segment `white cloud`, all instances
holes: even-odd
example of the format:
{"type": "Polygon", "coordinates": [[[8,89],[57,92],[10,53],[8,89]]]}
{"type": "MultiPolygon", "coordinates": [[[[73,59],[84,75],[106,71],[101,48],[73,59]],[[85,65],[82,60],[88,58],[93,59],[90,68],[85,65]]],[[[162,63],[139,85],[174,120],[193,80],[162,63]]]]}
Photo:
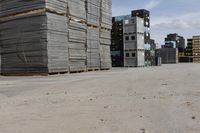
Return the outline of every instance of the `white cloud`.
{"type": "Polygon", "coordinates": [[[197,35],[199,33],[200,25],[200,12],[189,12],[189,13],[177,16],[161,16],[152,18],[151,23],[152,24],[151,26],[152,32],[151,30],[152,37],[156,39],[156,41],[157,41],[162,44],[164,43],[164,36],[165,38],[167,34],[172,33],[177,33],[185,37],[185,38],[189,38],[193,35],[197,35]]]}
{"type": "Polygon", "coordinates": [[[162,1],[163,0],[150,0],[150,2],[146,4],[144,8],[148,10],[150,10],[158,6],[162,1]]]}

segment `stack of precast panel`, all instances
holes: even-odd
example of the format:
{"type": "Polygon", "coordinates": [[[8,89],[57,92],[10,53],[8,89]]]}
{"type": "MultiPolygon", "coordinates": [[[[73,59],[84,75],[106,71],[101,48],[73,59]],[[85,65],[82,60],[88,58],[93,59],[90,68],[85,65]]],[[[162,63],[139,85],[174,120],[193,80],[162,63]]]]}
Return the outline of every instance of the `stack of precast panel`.
{"type": "Polygon", "coordinates": [[[1,48],[0,50],[0,76],[1,74],[1,48]]]}
{"type": "Polygon", "coordinates": [[[200,36],[193,36],[193,43],[192,41],[193,47],[192,45],[193,49],[192,47],[193,57],[193,62],[196,63],[200,63],[200,36]]]}
{"type": "Polygon", "coordinates": [[[45,9],[47,11],[58,14],[62,14],[65,15],[67,10],[67,0],[30,0],[26,1],[18,0],[0,0],[0,15],[1,17],[6,16],[10,16],[10,17],[17,14],[24,13],[22,14],[29,12],[29,11],[34,12],[36,10],[41,9],[45,9]]]}
{"type": "Polygon", "coordinates": [[[100,66],[101,64],[101,69],[110,69],[111,67],[111,56],[110,52],[111,40],[111,31],[109,30],[101,29],[100,32],[100,55],[101,61],[99,62],[101,62],[100,66]]]}
{"type": "Polygon", "coordinates": [[[113,28],[112,27],[112,13],[111,9],[112,5],[112,0],[101,0],[101,6],[100,10],[101,8],[100,17],[100,23],[101,27],[109,29],[113,28]]]}
{"type": "Polygon", "coordinates": [[[97,28],[99,27],[100,23],[100,6],[101,0],[87,0],[87,7],[86,5],[87,9],[86,7],[87,13],[87,22],[88,26],[93,26],[97,28]]]}
{"type": "Polygon", "coordinates": [[[14,1],[6,0],[1,0],[0,17],[0,37],[2,52],[2,73],[5,75],[21,74],[40,73],[50,73],[55,72],[68,71],[68,48],[66,40],[67,36],[67,30],[66,19],[65,14],[67,13],[66,9],[67,5],[67,0],[62,0],[58,1],[56,0],[52,0],[47,2],[44,0],[31,0],[24,2],[20,0],[12,0],[14,1]]]}
{"type": "Polygon", "coordinates": [[[100,50],[99,48],[100,44],[99,40],[100,42],[99,37],[99,30],[98,28],[88,27],[87,32],[87,68],[88,70],[93,69],[100,69],[100,50]]]}
{"type": "Polygon", "coordinates": [[[69,46],[69,67],[70,71],[85,71],[86,69],[86,34],[87,30],[86,19],[86,4],[85,0],[69,0],[68,3],[68,8],[69,26],[68,30],[69,34],[68,40],[69,46]]]}
{"type": "Polygon", "coordinates": [[[112,13],[110,9],[111,9],[112,4],[112,0],[101,0],[101,5],[100,22],[100,27],[101,25],[100,34],[100,52],[101,64],[101,69],[110,69],[111,67],[111,57],[110,52],[111,40],[111,36],[112,20],[112,13]]]}
{"type": "Polygon", "coordinates": [[[111,44],[111,55],[112,63],[112,67],[124,67],[124,48],[123,43],[124,45],[123,32],[123,20],[118,20],[117,17],[113,17],[112,22],[113,20],[112,24],[113,23],[112,27],[111,36],[112,39],[110,40],[112,41],[111,44]]]}
{"type": "Polygon", "coordinates": [[[87,69],[90,70],[96,69],[100,69],[100,52],[99,48],[100,42],[99,38],[100,18],[100,6],[101,0],[87,0],[87,69]]]}
{"type": "Polygon", "coordinates": [[[162,64],[174,64],[178,63],[178,49],[176,48],[162,48],[159,50],[160,54],[160,55],[162,59],[162,64]]]}
{"type": "Polygon", "coordinates": [[[124,66],[127,67],[139,67],[144,66],[144,53],[145,55],[144,46],[144,19],[137,17],[130,17],[125,20],[124,21],[124,57],[124,66]]]}
{"type": "Polygon", "coordinates": [[[110,41],[111,11],[111,0],[30,0],[26,1],[16,0],[0,0],[0,40],[2,72],[5,75],[12,75],[39,74],[60,73],[76,71],[84,71],[88,68],[100,69],[102,65],[102,68],[111,68],[110,53],[110,41]]]}

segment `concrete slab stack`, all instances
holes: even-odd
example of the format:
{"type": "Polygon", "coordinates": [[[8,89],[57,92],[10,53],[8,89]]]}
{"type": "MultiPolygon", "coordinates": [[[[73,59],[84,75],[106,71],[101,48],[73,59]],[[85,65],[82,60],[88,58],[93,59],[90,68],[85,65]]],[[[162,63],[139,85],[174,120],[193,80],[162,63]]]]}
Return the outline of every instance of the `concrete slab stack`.
{"type": "Polygon", "coordinates": [[[111,57],[110,53],[111,37],[111,33],[110,35],[111,31],[110,30],[102,29],[100,31],[100,51],[101,65],[101,69],[110,69],[111,67],[111,57]]]}
{"type": "Polygon", "coordinates": [[[87,69],[89,70],[96,69],[100,69],[100,48],[99,50],[100,41],[99,36],[100,36],[99,32],[100,28],[100,8],[101,0],[87,0],[87,9],[86,7],[87,13],[87,69]]]}
{"type": "Polygon", "coordinates": [[[69,37],[68,39],[69,43],[69,67],[70,71],[85,71],[86,69],[86,34],[87,30],[86,17],[86,4],[85,0],[69,0],[68,3],[68,7],[69,29],[68,27],[69,37]]]}
{"type": "MultiPolygon", "coordinates": [[[[2,73],[5,75],[12,75],[39,74],[58,73],[72,71],[84,71],[88,68],[100,68],[100,36],[105,33],[100,33],[101,29],[101,18],[103,17],[101,13],[102,9],[107,9],[111,15],[111,7],[109,3],[110,10],[106,5],[104,0],[62,0],[31,0],[27,1],[15,0],[0,0],[0,41],[2,69],[2,73]]],[[[109,46],[109,37],[103,37],[104,39],[102,42],[109,46]]],[[[105,48],[107,55],[110,56],[110,52],[105,48]]],[[[107,35],[110,36],[108,32],[106,32],[107,35]]]]}
{"type": "Polygon", "coordinates": [[[143,67],[144,65],[145,60],[144,56],[145,52],[144,45],[144,19],[137,17],[130,17],[124,20],[124,66],[127,67],[143,67]]]}
{"type": "Polygon", "coordinates": [[[100,48],[99,50],[100,46],[99,33],[99,28],[88,27],[87,32],[87,67],[88,71],[90,69],[100,69],[100,48]]]}
{"type": "Polygon", "coordinates": [[[2,73],[5,75],[15,74],[15,75],[23,73],[23,74],[30,73],[49,73],[61,71],[67,71],[68,67],[68,50],[66,39],[67,35],[67,31],[66,20],[65,14],[67,13],[66,8],[67,1],[53,1],[45,3],[45,1],[37,1],[21,2],[20,0],[10,1],[4,0],[1,1],[0,26],[0,37],[2,52],[2,73]],[[53,4],[50,2],[56,2],[53,4]]]}
{"type": "Polygon", "coordinates": [[[200,63],[200,36],[193,36],[192,42],[192,46],[193,60],[194,63],[200,63]]]}
{"type": "Polygon", "coordinates": [[[111,67],[111,57],[110,53],[111,39],[112,20],[112,13],[110,9],[111,9],[112,4],[112,0],[101,0],[100,21],[100,27],[101,25],[100,34],[100,51],[101,65],[101,69],[110,69],[111,67]]]}
{"type": "Polygon", "coordinates": [[[87,0],[87,22],[88,26],[93,26],[97,28],[100,26],[100,8],[101,0],[87,0]]]}
{"type": "Polygon", "coordinates": [[[109,29],[113,28],[112,27],[112,11],[110,10],[112,7],[112,0],[101,0],[101,6],[100,10],[101,8],[100,17],[100,23],[101,27],[109,29]]]}
{"type": "Polygon", "coordinates": [[[159,48],[160,55],[162,59],[162,64],[174,64],[178,63],[178,49],[176,48],[161,48],[160,50],[159,48]]]}

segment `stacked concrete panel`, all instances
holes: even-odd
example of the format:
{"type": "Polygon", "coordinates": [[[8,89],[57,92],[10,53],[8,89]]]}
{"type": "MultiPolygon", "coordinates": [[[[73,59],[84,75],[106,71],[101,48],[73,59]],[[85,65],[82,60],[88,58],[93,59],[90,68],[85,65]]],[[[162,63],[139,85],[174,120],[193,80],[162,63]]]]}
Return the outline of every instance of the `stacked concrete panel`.
{"type": "Polygon", "coordinates": [[[0,0],[0,17],[7,16],[13,16],[13,14],[24,13],[30,11],[32,11],[40,9],[45,9],[51,12],[57,13],[60,14],[66,14],[67,4],[67,0],[34,0],[23,1],[21,0],[0,0]]]}
{"type": "Polygon", "coordinates": [[[176,48],[162,48],[159,50],[160,54],[160,55],[162,59],[162,64],[174,64],[178,63],[178,49],[176,48]]]}
{"type": "MultiPolygon", "coordinates": [[[[15,74],[40,73],[50,73],[55,72],[68,71],[68,58],[66,58],[68,55],[68,49],[66,40],[67,34],[66,17],[60,14],[47,12],[47,8],[39,9],[30,12],[26,10],[28,3],[26,5],[20,4],[23,2],[18,1],[12,4],[16,4],[13,8],[17,14],[20,10],[19,14],[10,15],[10,9],[2,8],[0,9],[4,9],[5,13],[2,14],[6,16],[1,16],[0,21],[0,32],[1,36],[0,37],[2,52],[2,73],[5,75],[15,74]],[[23,9],[24,9],[24,13],[20,13],[23,9]],[[8,14],[7,14],[6,10],[8,10],[8,14]]],[[[6,8],[7,3],[9,6],[12,2],[6,2],[4,0],[2,6],[3,4],[6,8]]],[[[63,8],[62,14],[66,14],[66,10],[63,8]]],[[[53,10],[53,7],[48,10],[53,10]]],[[[61,4],[66,4],[65,2],[61,4]]],[[[32,3],[32,1],[29,2],[32,3]]]]}
{"type": "Polygon", "coordinates": [[[99,27],[100,25],[100,8],[101,0],[87,0],[87,24],[90,26],[94,26],[99,27]]]}
{"type": "Polygon", "coordinates": [[[111,37],[111,31],[109,30],[101,29],[100,32],[100,51],[101,65],[101,69],[110,69],[111,67],[111,57],[110,53],[111,37]]]}
{"type": "Polygon", "coordinates": [[[127,67],[133,67],[144,66],[144,30],[144,19],[137,17],[130,17],[124,20],[124,66],[127,67]]]}
{"type": "Polygon", "coordinates": [[[2,69],[2,73],[5,75],[13,75],[17,74],[21,75],[28,74],[42,73],[46,74],[73,71],[84,71],[90,68],[100,69],[102,59],[104,68],[110,68],[111,64],[110,58],[110,29],[103,28],[105,31],[102,30],[101,23],[108,24],[108,13],[111,21],[111,2],[105,2],[105,0],[36,0],[38,1],[32,0],[27,1],[15,0],[12,1],[8,0],[0,0],[0,41],[2,69]],[[101,21],[103,17],[101,12],[104,10],[107,14],[107,22],[101,21]],[[101,43],[104,47],[99,47],[101,43]]]}
{"type": "Polygon", "coordinates": [[[99,50],[100,46],[99,34],[99,30],[98,28],[88,27],[87,32],[87,68],[90,69],[100,69],[100,48],[99,50]]]}
{"type": "Polygon", "coordinates": [[[101,0],[87,0],[87,7],[86,5],[87,13],[87,69],[89,70],[96,69],[100,69],[100,41],[99,36],[100,36],[99,32],[100,28],[100,8],[101,0]]]}
{"type": "Polygon", "coordinates": [[[0,54],[0,76],[1,74],[1,52],[0,54]]]}
{"type": "Polygon", "coordinates": [[[123,37],[123,18],[119,17],[113,17],[112,20],[113,26],[112,24],[111,39],[112,37],[111,42],[111,52],[112,66],[115,67],[123,67],[124,65],[124,49],[123,42],[124,44],[123,37]]]}
{"type": "Polygon", "coordinates": [[[100,52],[101,64],[101,69],[110,69],[111,67],[111,57],[110,52],[111,40],[111,36],[112,20],[112,13],[110,9],[111,9],[112,4],[112,0],[101,0],[100,17],[100,27],[101,25],[100,34],[100,52]]]}
{"type": "Polygon", "coordinates": [[[200,63],[200,36],[193,36],[193,46],[192,44],[193,48],[192,50],[193,52],[193,62],[196,63],[200,63]]]}
{"type": "Polygon", "coordinates": [[[68,23],[69,25],[68,29],[69,35],[68,39],[69,47],[69,67],[70,71],[77,71],[86,70],[86,34],[87,30],[86,19],[86,4],[85,0],[69,0],[68,3],[68,15],[69,19],[70,19],[68,23]]]}
{"type": "Polygon", "coordinates": [[[100,15],[101,15],[100,19],[100,23],[101,27],[108,28],[106,29],[111,29],[112,27],[112,11],[110,10],[112,6],[112,0],[101,0],[101,10],[100,15]]]}
{"type": "Polygon", "coordinates": [[[86,1],[84,0],[68,0],[68,14],[70,18],[78,21],[81,20],[85,21],[86,19],[86,1]]]}

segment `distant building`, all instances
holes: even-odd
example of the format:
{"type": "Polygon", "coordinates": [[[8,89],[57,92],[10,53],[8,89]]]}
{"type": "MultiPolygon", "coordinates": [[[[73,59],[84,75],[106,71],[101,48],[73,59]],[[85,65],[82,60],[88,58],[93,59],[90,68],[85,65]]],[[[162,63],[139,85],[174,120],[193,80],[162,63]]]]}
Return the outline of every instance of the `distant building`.
{"type": "Polygon", "coordinates": [[[193,46],[192,44],[193,48],[193,62],[196,63],[200,63],[200,36],[193,36],[192,42],[193,40],[193,46]]]}
{"type": "Polygon", "coordinates": [[[184,37],[177,35],[179,34],[173,33],[175,34],[168,34],[166,38],[165,39],[165,45],[162,47],[171,48],[178,48],[178,52],[184,52],[185,46],[185,41],[184,37]]]}
{"type": "Polygon", "coordinates": [[[184,37],[177,35],[179,34],[173,33],[175,34],[168,34],[166,38],[165,39],[165,45],[162,45],[162,48],[160,50],[160,54],[162,58],[162,62],[163,64],[167,64],[178,63],[179,61],[179,57],[183,57],[184,56],[185,46],[185,41],[184,37]]]}
{"type": "Polygon", "coordinates": [[[185,48],[183,53],[179,53],[179,62],[182,63],[189,63],[193,62],[193,39],[187,39],[187,44],[186,48],[185,48]]]}
{"type": "Polygon", "coordinates": [[[185,56],[189,56],[192,57],[193,55],[193,39],[189,38],[191,39],[187,39],[187,45],[185,49],[185,53],[184,51],[185,55],[185,56]]]}

